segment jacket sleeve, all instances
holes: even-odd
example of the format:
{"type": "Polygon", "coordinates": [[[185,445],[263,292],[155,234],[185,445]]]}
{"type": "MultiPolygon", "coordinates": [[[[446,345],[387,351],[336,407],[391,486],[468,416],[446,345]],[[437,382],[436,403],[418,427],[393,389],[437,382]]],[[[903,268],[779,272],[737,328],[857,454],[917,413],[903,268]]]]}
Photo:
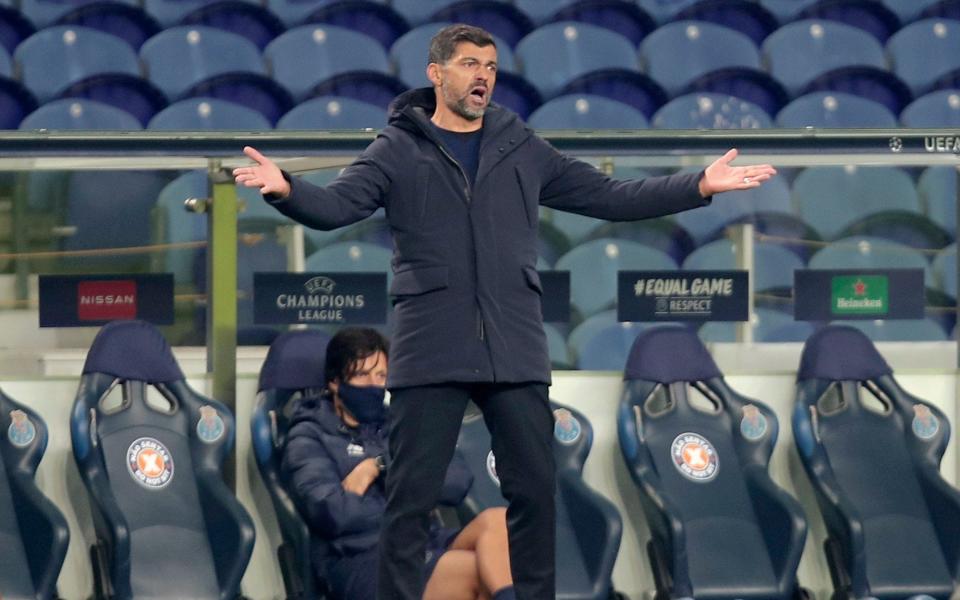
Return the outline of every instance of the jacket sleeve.
{"type": "Polygon", "coordinates": [[[614,221],[635,220],[658,217],[708,205],[712,198],[702,198],[698,186],[702,173],[679,174],[634,180],[614,180],[587,163],[560,153],[538,138],[534,138],[536,143],[544,144],[548,157],[541,186],[540,203],[545,206],[597,218],[614,221]]]}
{"type": "Polygon", "coordinates": [[[329,230],[351,224],[367,217],[384,205],[384,197],[390,186],[390,180],[382,166],[384,162],[379,158],[390,154],[388,137],[380,136],[349,166],[333,181],[325,186],[316,186],[302,179],[285,175],[290,183],[291,192],[285,199],[269,194],[265,199],[282,213],[294,220],[314,229],[329,230]]]}
{"type": "Polygon", "coordinates": [[[439,503],[452,506],[460,504],[468,492],[473,482],[473,476],[466,461],[460,452],[456,450],[447,471],[439,499],[439,503]]]}
{"type": "Polygon", "coordinates": [[[335,462],[316,435],[312,425],[305,423],[291,429],[282,459],[282,474],[297,505],[313,531],[325,538],[334,538],[345,534],[363,532],[378,529],[385,506],[382,494],[368,494],[361,496],[345,491],[341,484],[342,479],[335,462]]]}

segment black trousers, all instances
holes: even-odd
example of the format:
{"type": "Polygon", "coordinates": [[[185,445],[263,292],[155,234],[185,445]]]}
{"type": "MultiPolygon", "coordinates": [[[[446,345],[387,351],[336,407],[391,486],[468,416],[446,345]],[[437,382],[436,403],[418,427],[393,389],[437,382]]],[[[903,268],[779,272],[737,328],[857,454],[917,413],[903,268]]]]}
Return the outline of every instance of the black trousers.
{"type": "Polygon", "coordinates": [[[552,447],[553,421],[546,384],[528,383],[524,384],[453,384],[410,387],[391,390],[390,464],[386,476],[387,505],[381,532],[378,589],[378,600],[421,600],[424,584],[422,566],[431,510],[435,507],[447,468],[454,452],[463,415],[470,398],[480,408],[490,433],[502,493],[509,503],[507,517],[511,567],[516,595],[519,600],[555,600],[555,468],[552,447]]]}

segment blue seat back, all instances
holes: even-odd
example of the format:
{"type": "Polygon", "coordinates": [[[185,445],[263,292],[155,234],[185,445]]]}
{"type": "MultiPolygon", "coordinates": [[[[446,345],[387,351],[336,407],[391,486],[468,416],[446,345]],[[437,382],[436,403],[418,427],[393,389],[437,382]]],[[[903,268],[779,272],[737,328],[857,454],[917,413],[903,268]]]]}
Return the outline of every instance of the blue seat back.
{"type": "Polygon", "coordinates": [[[520,40],[534,29],[534,25],[531,19],[521,10],[510,3],[499,0],[461,0],[439,9],[431,16],[431,20],[459,23],[465,23],[482,28],[492,33],[512,47],[517,45],[520,40]]]}
{"type": "Polygon", "coordinates": [[[121,109],[91,100],[67,98],[49,102],[27,115],[19,125],[20,129],[98,130],[137,130],[142,129],[140,122],[132,115],[121,109]]]}
{"type": "Polygon", "coordinates": [[[773,126],[770,116],[760,107],[750,102],[730,95],[709,93],[691,93],[675,97],[656,112],[652,120],[652,126],[661,129],[746,129],[769,128],[773,126]]]}
{"type": "Polygon", "coordinates": [[[944,599],[952,593],[958,567],[958,541],[954,535],[960,516],[960,495],[942,481],[937,470],[950,436],[950,425],[944,412],[903,390],[893,376],[893,371],[867,337],[853,327],[833,325],[816,332],[805,344],[797,377],[793,430],[800,457],[814,488],[828,530],[828,557],[833,571],[840,572],[838,591],[856,597],[901,598],[920,593],[944,599]]]}
{"type": "Polygon", "coordinates": [[[915,93],[925,93],[942,76],[960,67],[960,23],[951,19],[930,18],[921,20],[905,26],[891,37],[887,43],[886,50],[890,58],[891,70],[910,86],[915,93]]]}
{"type": "Polygon", "coordinates": [[[713,238],[718,232],[734,222],[750,221],[750,217],[759,213],[771,213],[792,214],[790,188],[784,177],[774,177],[759,188],[726,192],[717,195],[711,205],[695,211],[684,211],[674,217],[694,238],[697,243],[701,244],[713,238]]]}
{"type": "Polygon", "coordinates": [[[775,413],[764,403],[742,396],[729,387],[698,336],[685,327],[654,328],[638,336],[626,363],[624,391],[618,414],[620,444],[627,466],[641,491],[641,501],[653,536],[649,548],[658,581],[658,592],[672,597],[789,598],[797,591],[796,571],[805,538],[805,522],[799,505],[771,482],[766,470],[779,433],[775,413]]]}
{"type": "Polygon", "coordinates": [[[343,129],[382,129],[387,123],[387,114],[382,108],[353,98],[335,97],[328,96],[309,100],[298,105],[281,118],[277,123],[277,129],[315,129],[320,130],[343,129]]]}
{"type": "Polygon", "coordinates": [[[205,97],[183,99],[172,104],[155,115],[148,124],[148,129],[157,130],[184,130],[188,131],[211,130],[244,130],[255,131],[271,129],[271,124],[264,115],[253,109],[227,100],[205,97]]]}
{"type": "Polygon", "coordinates": [[[870,99],[842,92],[819,91],[805,94],[796,98],[780,110],[777,116],[777,125],[786,128],[897,128],[897,118],[886,106],[870,99]]]}
{"type": "Polygon", "coordinates": [[[34,410],[14,400],[0,390],[0,545],[3,549],[3,559],[0,563],[0,588],[7,599],[47,598],[56,596],[56,581],[66,554],[69,534],[64,516],[37,488],[33,477],[47,447],[48,435],[45,423],[34,410]]]}
{"type": "MultiPolygon", "coordinates": [[[[769,242],[756,242],[754,249],[755,268],[751,284],[757,291],[781,288],[792,289],[795,270],[804,268],[803,260],[794,252],[782,245],[769,242]]],[[[681,267],[686,270],[729,270],[736,269],[736,245],[730,239],[719,239],[699,247],[688,256],[681,267]]]]}
{"type": "Polygon", "coordinates": [[[652,17],[637,4],[615,0],[581,0],[574,2],[556,2],[555,6],[562,4],[552,15],[551,19],[555,21],[578,21],[588,23],[609,29],[627,37],[635,46],[639,45],[648,34],[656,29],[656,24],[652,17]]]}
{"type": "Polygon", "coordinates": [[[253,549],[254,533],[251,518],[222,480],[221,464],[233,447],[235,434],[233,414],[222,404],[199,394],[188,385],[165,339],[154,326],[142,321],[115,321],[101,328],[88,353],[71,416],[71,434],[75,460],[90,497],[98,543],[105,547],[105,563],[100,565],[116,597],[156,596],[224,599],[234,597],[253,549]]]}
{"type": "Polygon", "coordinates": [[[28,116],[37,106],[37,102],[33,95],[17,81],[4,77],[0,77],[0,129],[16,129],[27,115],[28,116]]]}
{"type": "Polygon", "coordinates": [[[923,269],[924,279],[926,287],[933,287],[933,281],[931,267],[925,256],[920,251],[905,245],[878,238],[866,236],[855,236],[835,241],[822,248],[810,259],[808,266],[812,269],[851,269],[890,268],[923,269]]]}
{"type": "Polygon", "coordinates": [[[648,124],[644,115],[633,107],[623,103],[600,96],[588,94],[569,94],[555,98],[541,106],[529,116],[528,125],[538,129],[646,129],[648,124]]]}
{"type": "Polygon", "coordinates": [[[918,98],[911,103],[901,112],[900,117],[902,123],[905,127],[916,128],[955,128],[960,127],[960,92],[954,90],[941,90],[929,93],[918,98]]]}

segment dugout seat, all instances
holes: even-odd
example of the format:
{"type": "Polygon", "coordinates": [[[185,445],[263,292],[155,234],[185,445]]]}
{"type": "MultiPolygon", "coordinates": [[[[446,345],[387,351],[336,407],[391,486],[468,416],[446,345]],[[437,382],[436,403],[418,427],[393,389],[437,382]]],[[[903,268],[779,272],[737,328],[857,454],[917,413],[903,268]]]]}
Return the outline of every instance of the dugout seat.
{"type": "Polygon", "coordinates": [[[241,579],[252,552],[255,532],[251,518],[222,479],[221,466],[234,445],[234,417],[225,405],[201,395],[188,385],[164,337],[153,325],[142,321],[114,321],[102,328],[90,347],[71,415],[71,433],[74,457],[89,497],[96,538],[91,547],[96,596],[107,598],[229,599],[237,596],[241,579]]]}
{"type": "Polygon", "coordinates": [[[262,512],[272,512],[276,515],[281,537],[276,551],[288,599],[314,599],[323,592],[323,582],[317,580],[311,562],[311,552],[322,552],[323,548],[312,548],[309,530],[299,513],[293,499],[284,487],[281,480],[281,459],[289,424],[296,402],[306,394],[318,392],[324,385],[325,350],[330,338],[327,334],[315,329],[286,332],[277,337],[271,345],[259,376],[257,402],[251,417],[251,456],[269,499],[260,494],[254,496],[262,512]]]}
{"type": "Polygon", "coordinates": [[[58,508],[37,488],[34,477],[47,446],[48,435],[45,423],[34,410],[17,402],[0,391],[0,489],[0,546],[3,550],[3,559],[0,563],[0,595],[7,600],[46,599],[56,597],[56,582],[67,551],[69,533],[66,520],[58,508]]]}
{"type": "MultiPolygon", "coordinates": [[[[556,499],[556,599],[561,600],[606,600],[612,596],[611,574],[619,548],[622,530],[621,518],[615,506],[583,481],[582,470],[593,443],[593,430],[585,416],[577,410],[552,402],[551,406],[555,419],[553,448],[556,465],[557,488],[556,499]]],[[[463,523],[488,508],[507,505],[501,494],[487,427],[479,414],[468,414],[464,421],[458,441],[458,448],[465,458],[473,474],[474,483],[458,511],[463,523]]]]}
{"type": "Polygon", "coordinates": [[[647,547],[655,579],[658,599],[687,597],[701,599],[797,598],[801,592],[796,574],[806,534],[806,522],[800,504],[774,483],[766,470],[779,433],[775,413],[762,402],[742,396],[728,386],[704,345],[689,328],[653,328],[637,337],[626,364],[624,390],[618,413],[620,446],[629,472],[640,490],[640,500],[652,535],[647,547]]]}
{"type": "Polygon", "coordinates": [[[824,547],[835,589],[834,598],[900,599],[922,594],[927,598],[946,599],[954,592],[960,566],[960,538],[955,534],[960,523],[960,493],[945,482],[938,471],[950,434],[950,422],[941,410],[904,390],[894,378],[893,371],[869,339],[853,327],[831,325],[817,332],[805,344],[798,373],[792,431],[800,457],[812,485],[828,531],[824,547]]]}

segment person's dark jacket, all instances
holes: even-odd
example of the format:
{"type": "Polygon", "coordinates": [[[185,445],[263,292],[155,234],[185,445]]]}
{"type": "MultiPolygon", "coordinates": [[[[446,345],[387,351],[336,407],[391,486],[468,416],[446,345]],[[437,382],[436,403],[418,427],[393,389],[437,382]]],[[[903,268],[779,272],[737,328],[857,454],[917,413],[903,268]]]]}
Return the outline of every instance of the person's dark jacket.
{"type": "MultiPolygon", "coordinates": [[[[340,482],[363,460],[383,455],[387,464],[387,429],[363,424],[356,428],[347,427],[336,414],[331,400],[323,397],[301,399],[294,411],[282,457],[281,476],[314,536],[323,541],[327,556],[349,556],[375,547],[378,542],[380,525],[386,502],[382,475],[371,485],[363,496],[345,491],[340,482]]],[[[440,503],[455,505],[461,502],[472,484],[473,479],[465,460],[456,452],[442,489],[440,503]]]]}
{"type": "Polygon", "coordinates": [[[331,229],[354,223],[384,206],[394,237],[393,278],[389,291],[396,305],[388,388],[449,382],[550,382],[551,370],[540,307],[541,284],[536,270],[539,205],[609,220],[635,220],[665,215],[709,204],[698,192],[699,174],[684,174],[627,181],[614,181],[586,163],[561,154],[532,132],[514,113],[493,103],[484,115],[479,167],[472,188],[460,167],[443,146],[429,121],[435,107],[434,90],[427,88],[405,92],[394,101],[388,126],[338,178],[323,188],[292,177],[289,197],[269,199],[280,212],[312,228],[331,229]]]}

